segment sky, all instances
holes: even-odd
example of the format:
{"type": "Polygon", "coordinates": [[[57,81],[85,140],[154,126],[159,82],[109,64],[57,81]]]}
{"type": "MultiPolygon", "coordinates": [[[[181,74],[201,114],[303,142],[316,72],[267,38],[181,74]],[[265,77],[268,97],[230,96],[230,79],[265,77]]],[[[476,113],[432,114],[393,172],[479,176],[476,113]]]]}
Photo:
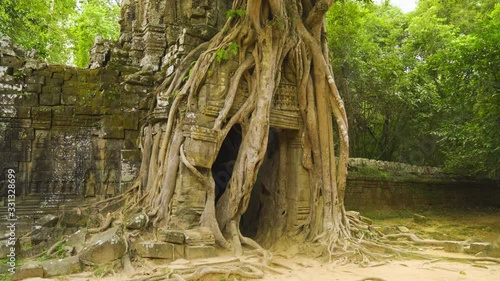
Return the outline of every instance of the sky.
{"type": "Polygon", "coordinates": [[[391,4],[397,6],[405,13],[409,12],[415,9],[417,1],[418,0],[390,0],[391,4]]]}
{"type": "MultiPolygon", "coordinates": [[[[405,13],[409,12],[415,9],[416,7],[416,2],[417,4],[418,0],[390,0],[391,4],[398,7],[405,13]]],[[[383,0],[375,0],[376,3],[382,3],[385,1],[383,0]]]]}

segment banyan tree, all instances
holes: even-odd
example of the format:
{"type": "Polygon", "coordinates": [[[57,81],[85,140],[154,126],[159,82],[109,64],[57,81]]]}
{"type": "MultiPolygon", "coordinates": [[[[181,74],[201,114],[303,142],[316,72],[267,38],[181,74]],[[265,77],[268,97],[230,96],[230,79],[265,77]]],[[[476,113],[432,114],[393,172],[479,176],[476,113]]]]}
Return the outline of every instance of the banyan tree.
{"type": "Polygon", "coordinates": [[[331,254],[337,249],[344,249],[353,234],[344,207],[348,153],[347,120],[343,103],[335,84],[326,41],[324,20],[325,14],[334,1],[330,0],[274,0],[268,1],[242,0],[230,4],[223,1],[189,1],[186,7],[176,1],[139,1],[122,9],[122,28],[132,24],[146,26],[159,19],[164,22],[170,16],[180,21],[182,14],[191,20],[190,32],[205,34],[212,32],[213,36],[172,59],[163,61],[162,82],[155,91],[155,100],[148,118],[144,124],[141,138],[142,162],[136,185],[127,193],[128,198],[127,208],[140,206],[149,219],[152,228],[190,229],[200,226],[210,228],[219,247],[235,250],[236,254],[242,254],[242,245],[260,247],[254,240],[266,245],[293,233],[307,240],[323,242],[331,254]]]}

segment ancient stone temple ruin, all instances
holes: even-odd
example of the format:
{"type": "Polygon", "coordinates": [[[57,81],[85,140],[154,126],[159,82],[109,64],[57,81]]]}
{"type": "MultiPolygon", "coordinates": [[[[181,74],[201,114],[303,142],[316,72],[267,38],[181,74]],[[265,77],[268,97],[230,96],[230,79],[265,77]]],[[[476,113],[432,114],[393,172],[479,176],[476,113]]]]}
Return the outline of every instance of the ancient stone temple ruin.
{"type": "MultiPolygon", "coordinates": [[[[87,69],[48,64],[36,58],[30,58],[25,51],[18,48],[6,37],[0,43],[0,181],[5,184],[8,168],[16,171],[18,202],[45,207],[78,204],[83,200],[98,200],[121,194],[137,178],[141,161],[139,142],[145,120],[154,122],[166,120],[168,109],[172,102],[169,97],[152,95],[165,79],[172,75],[183,57],[202,43],[213,37],[226,21],[225,13],[231,6],[232,0],[123,0],[121,12],[121,35],[116,43],[97,38],[91,52],[91,62],[87,69]]],[[[269,225],[259,214],[275,214],[286,217],[286,228],[293,228],[306,218],[309,208],[309,175],[302,165],[301,122],[297,98],[295,76],[283,66],[281,83],[274,98],[271,111],[271,124],[267,154],[259,173],[248,209],[241,221],[241,232],[249,236],[268,235],[269,225]],[[286,193],[285,197],[274,197],[280,193],[286,193]]],[[[200,90],[199,98],[183,125],[183,134],[186,139],[184,149],[189,162],[198,168],[210,170],[216,183],[216,196],[220,197],[226,188],[241,141],[241,129],[237,124],[233,127],[218,152],[215,144],[216,133],[211,129],[226,100],[223,93],[235,71],[238,63],[229,60],[224,62],[223,71],[211,74],[200,90]]],[[[173,199],[172,229],[190,229],[197,225],[205,202],[206,189],[181,162],[178,172],[176,193],[173,199]]],[[[388,188],[380,178],[368,179],[361,177],[351,179],[352,189],[348,188],[346,201],[358,207],[387,202],[401,203],[397,198],[403,193],[397,184],[388,188]],[[373,194],[366,190],[382,182],[381,186],[373,194]],[[391,195],[380,195],[389,189],[391,195]]],[[[406,167],[412,171],[412,184],[429,174],[431,184],[449,184],[446,178],[433,169],[421,170],[406,167]]],[[[248,94],[248,88],[240,83],[230,116],[242,105],[248,94]]],[[[392,170],[386,164],[360,161],[352,162],[352,167],[364,167],[373,164],[382,171],[392,170]]],[[[413,203],[424,205],[429,204],[423,194],[413,203]]],[[[154,126],[156,136],[164,127],[154,126]]],[[[2,184],[2,196],[6,195],[6,185],[2,184]]],[[[471,193],[465,190],[462,197],[467,198],[471,193]]],[[[448,196],[441,201],[450,201],[448,196]]],[[[153,141],[161,142],[159,137],[153,141]]]]}
{"type": "MultiPolygon", "coordinates": [[[[122,2],[121,17],[121,35],[116,43],[97,38],[92,49],[89,68],[83,69],[61,65],[52,65],[27,56],[26,52],[14,46],[8,37],[1,41],[0,84],[0,146],[2,180],[7,169],[14,169],[17,174],[17,188],[18,200],[47,207],[89,199],[102,199],[122,193],[137,176],[140,163],[139,139],[145,118],[164,121],[169,102],[160,95],[154,102],[153,92],[165,78],[172,74],[183,56],[200,44],[208,40],[219,30],[226,20],[225,12],[230,8],[231,2],[222,0],[211,1],[203,0],[175,1],[171,0],[151,1],[130,0],[122,2]],[[152,106],[153,114],[147,114],[152,106]]],[[[306,190],[308,175],[302,167],[299,134],[300,125],[294,78],[284,69],[284,78],[273,103],[271,118],[270,151],[257,184],[255,199],[249,209],[247,232],[256,232],[256,217],[261,207],[259,193],[272,194],[278,188],[289,194],[289,204],[276,205],[280,213],[286,214],[292,226],[299,220],[309,204],[306,190]],[[287,173],[286,182],[276,182],[277,175],[287,173]],[[280,171],[276,162],[286,162],[280,171]]],[[[195,166],[212,170],[217,187],[219,197],[228,182],[241,139],[238,126],[234,127],[217,154],[211,127],[226,99],[220,92],[227,86],[237,64],[228,60],[223,71],[213,74],[203,87],[195,115],[185,125],[186,155],[195,166]]],[[[182,186],[174,197],[175,212],[179,214],[176,228],[191,228],[198,220],[205,198],[205,189],[181,163],[177,185],[182,186]]],[[[241,105],[247,94],[244,86],[238,90],[232,113],[241,105]]]]}

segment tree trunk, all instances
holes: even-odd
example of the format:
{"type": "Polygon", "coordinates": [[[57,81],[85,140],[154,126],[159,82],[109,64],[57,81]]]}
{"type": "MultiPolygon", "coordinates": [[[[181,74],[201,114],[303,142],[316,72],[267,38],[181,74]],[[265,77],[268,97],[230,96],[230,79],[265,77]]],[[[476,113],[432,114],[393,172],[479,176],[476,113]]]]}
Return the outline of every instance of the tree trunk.
{"type": "MultiPolygon", "coordinates": [[[[254,186],[266,155],[271,124],[271,110],[281,82],[293,83],[297,90],[295,100],[301,121],[298,135],[303,152],[302,163],[309,176],[310,208],[308,218],[299,228],[309,239],[327,242],[329,252],[351,238],[350,227],[344,208],[344,193],[346,182],[348,151],[347,120],[343,104],[334,82],[324,35],[324,15],[334,1],[328,0],[273,0],[269,1],[244,0],[234,1],[230,16],[223,29],[206,44],[199,47],[186,56],[172,77],[158,89],[157,95],[167,102],[168,119],[145,127],[143,139],[143,163],[140,171],[141,203],[157,225],[168,225],[172,222],[173,198],[184,186],[178,182],[187,170],[205,191],[206,198],[199,224],[210,228],[214,233],[218,244],[226,248],[242,249],[240,243],[255,245],[240,233],[238,226],[249,204],[254,186]],[[215,183],[210,170],[230,129],[237,124],[242,127],[242,140],[226,191],[216,203],[215,183]],[[206,95],[215,96],[224,103],[213,118],[207,115],[206,95]],[[338,139],[337,158],[334,145],[336,137],[338,139]],[[226,72],[229,79],[217,79],[226,72]],[[199,139],[198,132],[203,132],[204,138],[199,139]]],[[[271,218],[276,229],[260,236],[278,238],[291,226],[286,226],[287,165],[288,161],[286,133],[278,132],[277,156],[273,174],[278,176],[271,203],[276,205],[262,207],[262,217],[271,218]],[[272,214],[267,210],[280,210],[281,215],[272,214]]]]}

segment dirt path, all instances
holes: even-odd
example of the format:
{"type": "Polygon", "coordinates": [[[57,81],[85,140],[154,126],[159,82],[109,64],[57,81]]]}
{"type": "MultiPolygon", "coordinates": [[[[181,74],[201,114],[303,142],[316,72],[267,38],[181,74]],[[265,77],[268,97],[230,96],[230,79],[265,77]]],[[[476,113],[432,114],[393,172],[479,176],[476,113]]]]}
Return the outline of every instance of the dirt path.
{"type": "Polygon", "coordinates": [[[335,280],[350,281],[372,280],[401,281],[447,280],[445,281],[458,280],[476,280],[487,281],[500,280],[500,265],[479,265],[482,267],[477,267],[470,264],[451,262],[439,262],[429,263],[421,260],[393,261],[387,264],[374,267],[363,268],[357,265],[350,264],[345,266],[330,264],[322,264],[313,260],[294,260],[290,262],[298,262],[306,266],[292,270],[289,270],[286,274],[280,275],[273,274],[265,277],[263,280],[270,281],[280,280],[293,281],[331,281],[335,280]]]}

